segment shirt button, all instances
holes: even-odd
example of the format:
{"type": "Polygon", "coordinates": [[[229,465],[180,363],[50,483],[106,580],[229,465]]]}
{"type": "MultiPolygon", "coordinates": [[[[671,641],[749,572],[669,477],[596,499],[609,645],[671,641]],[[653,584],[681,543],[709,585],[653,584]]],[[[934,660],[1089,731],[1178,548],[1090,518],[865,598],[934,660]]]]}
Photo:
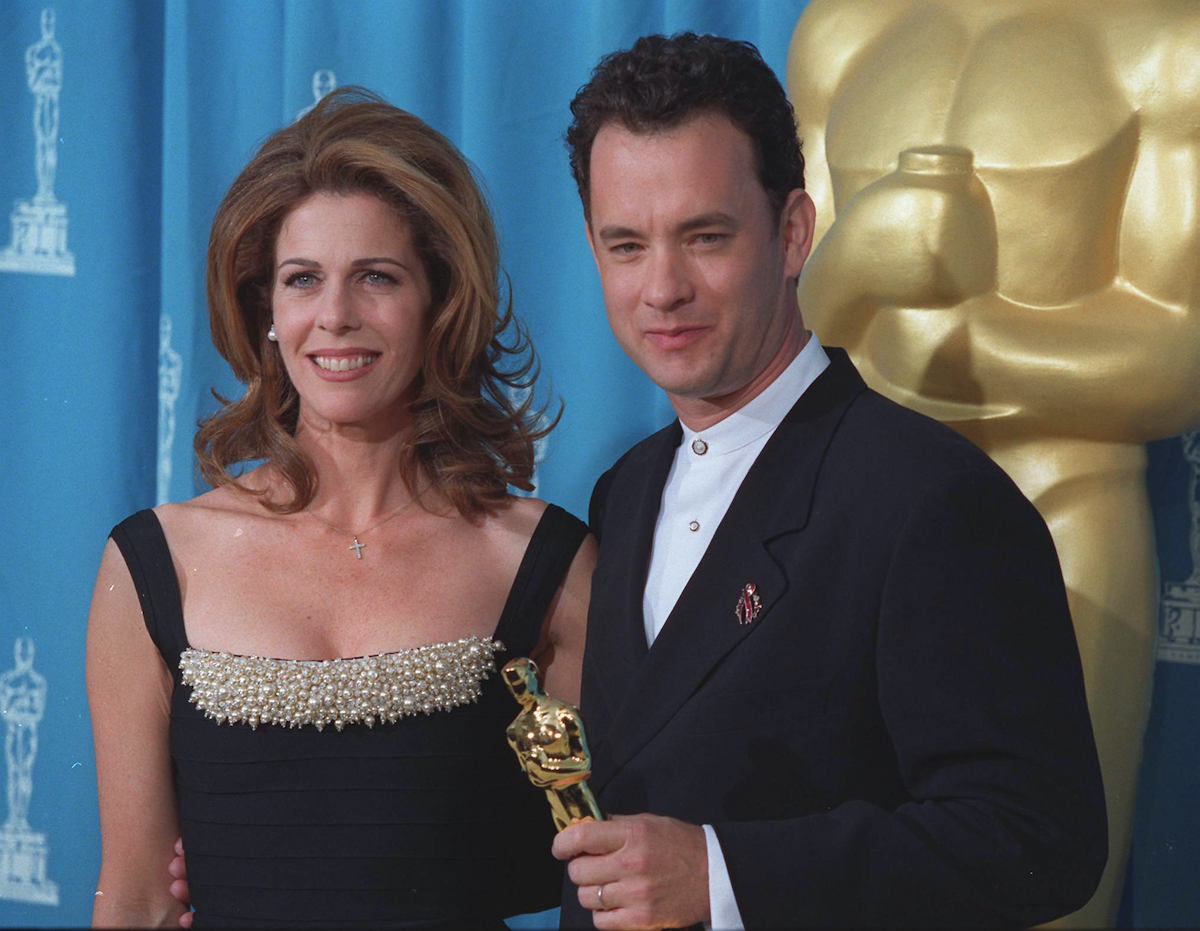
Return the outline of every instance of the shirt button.
{"type": "Polygon", "coordinates": [[[694,453],[697,455],[703,456],[708,450],[708,444],[702,439],[698,438],[692,441],[691,447],[694,453]]]}
{"type": "Polygon", "coordinates": [[[691,520],[688,525],[689,530],[694,532],[699,530],[700,525],[696,520],[691,520]]]}

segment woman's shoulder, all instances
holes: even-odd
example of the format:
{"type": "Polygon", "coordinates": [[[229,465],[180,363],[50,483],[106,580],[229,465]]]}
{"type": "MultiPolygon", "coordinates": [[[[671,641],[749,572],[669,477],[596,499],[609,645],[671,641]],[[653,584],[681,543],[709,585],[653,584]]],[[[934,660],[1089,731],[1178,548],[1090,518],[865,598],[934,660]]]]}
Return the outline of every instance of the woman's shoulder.
{"type": "Polygon", "coordinates": [[[490,513],[482,524],[486,534],[496,545],[500,545],[508,555],[519,559],[525,553],[539,528],[545,523],[542,533],[547,542],[561,542],[576,547],[579,543],[577,527],[586,533],[586,527],[567,512],[541,499],[510,495],[506,499],[504,505],[490,513]]]}
{"type": "Polygon", "coordinates": [[[279,520],[278,516],[265,508],[257,492],[265,488],[268,477],[262,474],[263,466],[242,478],[242,487],[227,485],[212,489],[186,501],[160,504],[153,511],[163,529],[164,534],[172,544],[186,545],[209,539],[227,527],[244,524],[248,521],[279,520]]]}
{"type": "Polygon", "coordinates": [[[510,496],[506,508],[493,517],[503,529],[503,537],[513,552],[524,554],[541,526],[543,542],[555,548],[569,549],[573,554],[583,545],[586,549],[590,536],[585,524],[569,512],[540,499],[510,496]]]}
{"type": "Polygon", "coordinates": [[[506,498],[504,507],[495,512],[492,519],[508,533],[516,535],[527,541],[531,538],[549,506],[548,502],[535,498],[510,495],[506,498]]]}
{"type": "Polygon", "coordinates": [[[539,527],[543,522],[554,523],[553,529],[574,537],[577,527],[586,530],[586,525],[574,515],[541,499],[510,495],[502,509],[498,509],[489,518],[489,522],[493,523],[507,535],[527,544],[539,527]],[[554,514],[549,513],[553,507],[554,514]]]}

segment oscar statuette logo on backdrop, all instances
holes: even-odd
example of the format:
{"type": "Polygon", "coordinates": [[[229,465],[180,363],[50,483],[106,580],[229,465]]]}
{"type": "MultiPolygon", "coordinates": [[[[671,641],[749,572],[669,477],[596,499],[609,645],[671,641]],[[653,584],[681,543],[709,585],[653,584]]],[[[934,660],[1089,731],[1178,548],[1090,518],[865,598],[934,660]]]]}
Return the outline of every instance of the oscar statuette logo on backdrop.
{"type": "Polygon", "coordinates": [[[33,770],[38,744],[38,726],[45,712],[47,687],[46,679],[33,669],[34,643],[27,637],[17,637],[14,644],[15,667],[0,675],[0,718],[4,725],[7,817],[0,829],[0,898],[19,902],[57,906],[59,901],[57,884],[47,878],[47,863],[50,851],[45,835],[32,829],[28,820],[33,784],[33,770]]]}
{"type": "Polygon", "coordinates": [[[31,200],[16,200],[11,217],[11,244],[0,252],[0,271],[20,272],[71,277],[75,275],[74,255],[67,248],[68,221],[66,204],[57,200],[53,189],[57,164],[59,133],[59,98],[63,83],[63,52],[54,36],[56,20],[54,10],[46,7],[41,14],[41,38],[27,48],[25,58],[28,88],[34,97],[33,121],[35,140],[35,163],[37,190],[31,200]]]}
{"type": "Polygon", "coordinates": [[[183,364],[181,355],[172,348],[171,342],[173,327],[171,316],[164,314],[160,317],[159,374],[158,452],[156,504],[162,504],[170,501],[170,481],[172,473],[171,457],[176,428],[175,408],[180,394],[183,364]]]}
{"type": "Polygon", "coordinates": [[[313,102],[299,111],[296,116],[297,121],[310,112],[321,99],[337,88],[338,82],[335,72],[329,69],[321,69],[314,72],[312,76],[312,84],[313,102]]]}

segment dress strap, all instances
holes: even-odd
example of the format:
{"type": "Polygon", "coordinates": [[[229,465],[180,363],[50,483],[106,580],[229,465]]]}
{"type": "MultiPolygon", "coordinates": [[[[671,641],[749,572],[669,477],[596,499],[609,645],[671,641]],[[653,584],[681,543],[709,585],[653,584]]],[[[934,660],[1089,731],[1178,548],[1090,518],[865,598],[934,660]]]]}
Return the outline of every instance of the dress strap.
{"type": "Polygon", "coordinates": [[[165,536],[158,518],[152,510],[146,509],[133,514],[115,527],[110,535],[123,555],[139,598],[144,621],[150,636],[176,681],[180,678],[179,656],[187,647],[178,580],[165,536]]]}
{"type": "Polygon", "coordinates": [[[495,637],[504,643],[509,656],[529,656],[536,645],[545,615],[588,531],[587,525],[563,509],[552,504],[547,506],[529,542],[498,624],[495,637]]]}

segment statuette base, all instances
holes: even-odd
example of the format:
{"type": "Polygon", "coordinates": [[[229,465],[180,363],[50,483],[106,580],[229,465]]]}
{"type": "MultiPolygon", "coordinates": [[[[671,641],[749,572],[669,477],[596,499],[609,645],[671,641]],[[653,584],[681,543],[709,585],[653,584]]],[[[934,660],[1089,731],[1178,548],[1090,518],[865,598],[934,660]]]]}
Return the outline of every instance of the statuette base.
{"type": "Polygon", "coordinates": [[[66,205],[56,201],[41,203],[36,199],[29,201],[17,201],[10,216],[12,227],[11,244],[0,253],[0,271],[23,272],[38,274],[52,274],[70,277],[75,275],[75,257],[67,248],[68,217],[66,205]]]}
{"type": "Polygon", "coordinates": [[[44,834],[26,830],[14,830],[6,826],[0,830],[0,899],[35,904],[57,906],[59,902],[58,885],[46,877],[49,850],[44,834]]]}

